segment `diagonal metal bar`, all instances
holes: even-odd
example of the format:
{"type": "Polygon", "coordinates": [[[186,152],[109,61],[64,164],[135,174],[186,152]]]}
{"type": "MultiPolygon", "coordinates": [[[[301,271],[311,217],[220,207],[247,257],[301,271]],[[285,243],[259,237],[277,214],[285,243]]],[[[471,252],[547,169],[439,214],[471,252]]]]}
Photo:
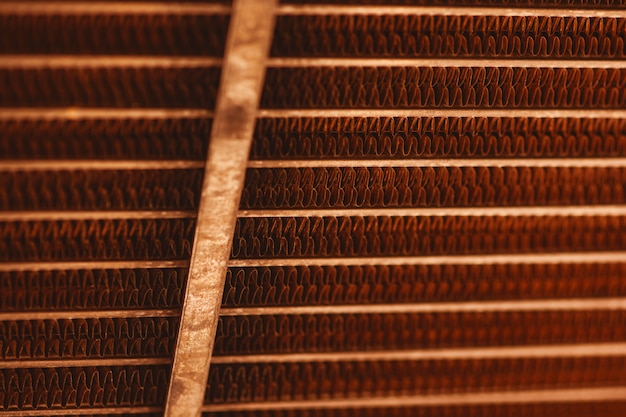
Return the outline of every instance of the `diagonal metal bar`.
{"type": "Polygon", "coordinates": [[[205,393],[226,272],[251,143],[265,72],[265,67],[273,31],[276,0],[235,0],[233,6],[223,67],[202,191],[193,250],[177,346],[175,353],[165,415],[169,417],[178,416],[191,417],[200,415],[205,393]]]}

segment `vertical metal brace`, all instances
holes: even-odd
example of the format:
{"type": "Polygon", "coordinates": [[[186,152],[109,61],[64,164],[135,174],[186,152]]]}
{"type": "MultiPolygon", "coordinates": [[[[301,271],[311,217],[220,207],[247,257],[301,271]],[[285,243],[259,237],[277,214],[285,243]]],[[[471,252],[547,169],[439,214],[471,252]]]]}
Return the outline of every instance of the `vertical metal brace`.
{"type": "Polygon", "coordinates": [[[165,416],[199,417],[204,400],[227,267],[230,256],[234,230],[265,72],[265,66],[273,32],[277,0],[233,0],[233,6],[207,161],[189,273],[166,407],[165,416]]]}

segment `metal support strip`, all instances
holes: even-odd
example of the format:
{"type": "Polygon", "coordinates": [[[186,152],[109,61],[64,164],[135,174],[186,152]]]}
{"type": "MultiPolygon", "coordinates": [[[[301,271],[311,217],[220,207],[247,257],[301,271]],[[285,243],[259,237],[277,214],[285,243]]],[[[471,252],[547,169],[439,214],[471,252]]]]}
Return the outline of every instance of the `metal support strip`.
{"type": "Polygon", "coordinates": [[[116,1],[112,0],[100,1],[95,0],[79,1],[74,0],[68,1],[43,1],[3,0],[0,4],[0,13],[5,14],[40,15],[51,14],[111,14],[115,15],[126,14],[140,14],[145,15],[164,14],[183,15],[188,14],[211,15],[228,15],[230,11],[230,6],[226,4],[197,2],[159,1],[116,1]]]}
{"type": "Polygon", "coordinates": [[[233,7],[207,162],[188,281],[183,307],[179,337],[175,353],[165,415],[169,417],[178,416],[191,417],[200,415],[205,393],[226,272],[251,143],[274,24],[276,0],[234,0],[233,7]]]}
{"type": "Polygon", "coordinates": [[[150,56],[132,55],[126,56],[118,55],[3,55],[0,64],[0,68],[36,68],[40,67],[49,68],[55,68],[96,67],[100,68],[123,67],[159,67],[170,68],[193,67],[219,67],[222,63],[221,58],[207,57],[150,56]]]}
{"type": "Polygon", "coordinates": [[[461,117],[474,118],[478,117],[509,118],[515,119],[520,118],[578,118],[582,119],[599,118],[622,119],[626,117],[626,111],[619,109],[513,109],[494,109],[490,108],[482,109],[378,109],[374,108],[364,109],[312,108],[314,109],[263,109],[259,111],[258,118],[326,118],[357,117],[361,118],[370,117],[461,117]]]}
{"type": "Polygon", "coordinates": [[[626,68],[626,61],[610,59],[597,60],[585,59],[568,60],[558,59],[532,59],[502,58],[479,59],[475,58],[348,58],[299,58],[278,57],[268,60],[268,66],[276,68],[310,68],[326,66],[331,67],[343,66],[352,67],[450,67],[454,68],[473,67],[510,67],[533,68],[559,68],[576,69],[589,68],[622,69],[626,68]]]}
{"type": "Polygon", "coordinates": [[[41,119],[45,120],[56,119],[68,120],[87,119],[109,119],[113,120],[142,119],[176,119],[209,118],[213,118],[213,112],[209,110],[192,108],[182,109],[142,108],[36,108],[0,108],[0,120],[12,119],[23,120],[37,120],[41,119]]]}
{"type": "MultiPolygon", "coordinates": [[[[148,309],[134,310],[130,309],[118,310],[62,310],[58,309],[51,311],[16,311],[0,312],[0,321],[35,320],[53,320],[92,319],[125,318],[159,317],[178,317],[181,311],[177,309],[148,309]]],[[[1,370],[3,365],[0,365],[1,370]]]]}
{"type": "MultiPolygon", "coordinates": [[[[613,158],[465,158],[443,159],[439,158],[425,159],[421,158],[401,159],[363,159],[359,160],[337,159],[285,160],[256,160],[248,162],[248,168],[310,168],[377,167],[411,167],[421,168],[430,167],[472,167],[529,167],[534,168],[538,167],[597,168],[626,168],[626,158],[620,157],[613,158]]],[[[0,167],[4,166],[0,162],[0,167]]]]}
{"type": "Polygon", "coordinates": [[[0,160],[0,171],[58,171],[81,170],[162,170],[187,169],[198,169],[204,167],[204,161],[186,160],[98,160],[33,160],[0,160]]]}
{"type": "Polygon", "coordinates": [[[42,368],[56,368],[65,367],[69,368],[76,367],[104,367],[139,366],[162,365],[166,365],[171,363],[170,358],[164,357],[131,358],[117,357],[112,357],[110,358],[52,359],[28,359],[6,360],[0,361],[0,369],[7,369],[42,368]]]}
{"type": "Polygon", "coordinates": [[[106,416],[113,415],[127,415],[154,413],[158,413],[162,412],[162,407],[156,406],[128,406],[124,407],[93,407],[81,408],[43,409],[41,408],[28,410],[10,411],[2,411],[2,417],[26,417],[31,416],[35,417],[52,416],[72,416],[87,415],[91,416],[98,415],[102,415],[106,416]]]}
{"type": "Polygon", "coordinates": [[[197,214],[191,210],[186,211],[180,210],[97,210],[90,211],[82,210],[40,210],[38,211],[0,211],[0,221],[5,222],[47,221],[90,220],[108,220],[175,219],[193,219],[197,214]]]}
{"type": "Polygon", "coordinates": [[[217,356],[211,361],[215,364],[234,364],[247,363],[251,364],[270,363],[301,363],[312,362],[399,361],[456,360],[479,360],[501,358],[507,359],[512,358],[583,357],[626,356],[626,343],[621,343],[594,343],[576,344],[509,346],[458,348],[401,350],[364,351],[348,352],[319,352],[267,354],[234,355],[230,356],[217,356]]]}
{"type": "Polygon", "coordinates": [[[231,260],[229,264],[232,267],[261,267],[284,266],[306,266],[369,265],[452,265],[456,264],[469,265],[492,264],[517,264],[546,263],[550,264],[563,263],[623,263],[626,259],[626,252],[622,251],[612,252],[571,252],[492,254],[467,255],[413,256],[369,257],[339,258],[285,258],[247,259],[231,260]]]}
{"type": "Polygon", "coordinates": [[[21,262],[4,262],[0,263],[0,272],[21,271],[64,270],[124,269],[147,269],[156,268],[160,269],[173,268],[186,268],[190,265],[188,260],[126,260],[119,261],[94,260],[90,261],[57,261],[47,262],[43,261],[21,262]]]}
{"type": "Polygon", "coordinates": [[[323,15],[367,15],[371,16],[390,15],[432,15],[455,16],[534,16],[569,17],[607,18],[621,18],[626,17],[626,10],[595,9],[587,8],[583,9],[567,8],[521,8],[506,6],[483,7],[451,6],[397,5],[374,5],[302,4],[284,4],[277,11],[277,15],[293,15],[297,16],[308,15],[316,16],[323,15]]]}
{"type": "Polygon", "coordinates": [[[499,217],[506,216],[553,216],[557,217],[568,216],[584,217],[595,216],[626,216],[626,205],[596,205],[562,206],[557,205],[553,206],[521,206],[477,207],[428,207],[384,208],[332,208],[298,209],[244,210],[239,212],[240,218],[287,217],[325,217],[378,216],[382,217],[389,216],[457,216],[470,217],[495,216],[499,217]]]}
{"type": "Polygon", "coordinates": [[[626,298],[617,297],[613,298],[580,298],[525,300],[499,301],[482,301],[419,303],[335,305],[284,306],[262,307],[225,308],[221,310],[221,316],[258,316],[281,315],[318,315],[341,314],[425,314],[479,312],[530,311],[573,311],[626,310],[626,298]]]}

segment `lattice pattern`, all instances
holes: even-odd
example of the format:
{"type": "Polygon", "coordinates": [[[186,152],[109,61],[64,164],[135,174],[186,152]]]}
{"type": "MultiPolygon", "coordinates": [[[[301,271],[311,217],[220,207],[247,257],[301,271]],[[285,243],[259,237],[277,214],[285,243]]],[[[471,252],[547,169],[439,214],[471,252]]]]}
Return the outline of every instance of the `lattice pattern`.
{"type": "Polygon", "coordinates": [[[495,264],[473,265],[321,266],[232,267],[228,269],[223,297],[223,307],[230,308],[235,307],[325,305],[437,302],[557,298],[616,297],[626,295],[626,264],[595,263],[549,264],[495,264]]]}
{"type": "Polygon", "coordinates": [[[174,160],[178,159],[205,160],[213,119],[200,118],[178,119],[116,119],[95,119],[43,119],[0,119],[0,159],[53,159],[152,160],[174,160]]]}
{"type": "Polygon", "coordinates": [[[214,107],[220,69],[216,67],[196,68],[178,68],[116,67],[110,68],[82,67],[80,68],[42,68],[14,69],[0,68],[0,90],[4,92],[0,97],[0,107],[56,107],[79,106],[83,107],[172,108],[201,108],[210,109],[214,107]]]}
{"type": "Polygon", "coordinates": [[[251,155],[251,159],[306,159],[343,158],[366,159],[438,158],[576,157],[613,157],[626,155],[626,123],[623,119],[581,118],[470,117],[346,117],[342,118],[262,118],[258,120],[251,155]]]}
{"type": "Polygon", "coordinates": [[[139,367],[132,366],[128,367],[104,367],[46,368],[0,369],[0,410],[37,410],[111,406],[118,405],[162,405],[165,396],[169,371],[167,367],[145,366],[139,367]]]}
{"type": "Polygon", "coordinates": [[[214,355],[284,353],[422,349],[440,349],[458,347],[563,344],[573,343],[616,342],[626,340],[626,313],[622,311],[597,311],[513,312],[402,314],[355,314],[236,316],[221,317],[216,337],[214,355]]]}
{"type": "Polygon", "coordinates": [[[181,308],[187,269],[120,269],[25,271],[0,272],[0,312],[24,312],[58,310],[88,310],[174,308],[181,308]]]}
{"type": "Polygon", "coordinates": [[[0,360],[48,359],[67,359],[119,357],[168,357],[172,355],[175,347],[179,318],[99,318],[95,319],[61,319],[37,320],[0,321],[0,360]]]}
{"type": "Polygon", "coordinates": [[[278,209],[289,208],[306,209],[329,208],[438,207],[555,205],[598,204],[624,204],[626,181],[626,168],[553,168],[531,167],[473,167],[469,164],[465,167],[397,167],[294,168],[284,169],[249,169],[241,202],[241,209],[278,209]]]}
{"type": "Polygon", "coordinates": [[[404,217],[398,216],[361,216],[341,217],[330,216],[326,217],[295,217],[241,218],[237,221],[231,256],[236,259],[307,257],[326,257],[437,255],[503,253],[512,253],[623,250],[626,245],[626,219],[620,216],[487,216],[481,217],[459,216],[404,217]]]}
{"type": "Polygon", "coordinates": [[[545,16],[446,16],[429,15],[344,15],[282,16],[278,18],[272,52],[275,56],[402,57],[498,57],[531,59],[536,58],[623,58],[626,54],[626,19],[617,18],[545,16]]]}
{"type": "Polygon", "coordinates": [[[559,357],[555,358],[518,358],[512,359],[405,361],[355,361],[248,364],[215,364],[211,368],[206,396],[207,401],[213,403],[236,403],[258,401],[312,400],[326,398],[366,398],[372,396],[451,393],[485,391],[577,387],[596,385],[623,384],[626,380],[626,357],[559,357]]]}
{"type": "Polygon", "coordinates": [[[60,221],[0,222],[0,261],[48,261],[146,259],[184,259],[190,256],[195,223],[195,219],[160,219],[156,220],[114,220],[60,221]]]}
{"type": "Polygon", "coordinates": [[[229,15],[128,14],[113,14],[91,15],[87,14],[17,15],[5,14],[0,16],[0,52],[5,53],[56,54],[175,55],[222,56],[224,49],[224,42],[229,20],[229,15]]]}
{"type": "Polygon", "coordinates": [[[268,68],[261,106],[268,108],[574,108],[594,108],[613,109],[626,107],[626,69],[583,68],[461,67],[373,67],[338,67],[268,68]]]}
{"type": "Polygon", "coordinates": [[[196,209],[199,198],[199,193],[203,177],[203,169],[193,170],[142,170],[122,171],[113,170],[101,171],[93,170],[71,171],[44,171],[0,173],[0,182],[5,186],[0,192],[0,210],[94,210],[98,209],[117,210],[185,210],[196,209]]]}

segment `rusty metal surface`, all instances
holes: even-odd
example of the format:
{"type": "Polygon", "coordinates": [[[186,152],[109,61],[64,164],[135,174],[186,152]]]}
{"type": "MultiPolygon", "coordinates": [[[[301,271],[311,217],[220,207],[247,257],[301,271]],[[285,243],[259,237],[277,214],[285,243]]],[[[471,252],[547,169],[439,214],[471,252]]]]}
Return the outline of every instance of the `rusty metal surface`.
{"type": "Polygon", "coordinates": [[[151,1],[130,2],[0,2],[0,415],[137,415],[257,417],[452,416],[516,415],[551,416],[624,415],[626,376],[626,110],[626,21],[625,0],[281,0],[238,0],[232,15],[229,3],[151,1]]]}
{"type": "Polygon", "coordinates": [[[486,0],[365,1],[333,0],[318,2],[287,0],[280,6],[233,245],[204,408],[206,416],[385,415],[490,415],[487,406],[511,403],[494,414],[508,415],[521,404],[519,415],[570,415],[572,410],[598,410],[606,404],[607,416],[623,411],[625,349],[621,321],[624,311],[624,156],[626,134],[623,111],[624,49],[620,35],[625,19],[618,1],[577,1],[515,2],[516,8],[486,0]]]}
{"type": "Polygon", "coordinates": [[[163,415],[178,330],[213,114],[212,109],[219,76],[231,6],[224,4],[176,4],[165,2],[70,2],[1,2],[0,13],[0,235],[0,414],[25,416],[64,415],[163,415]]]}

